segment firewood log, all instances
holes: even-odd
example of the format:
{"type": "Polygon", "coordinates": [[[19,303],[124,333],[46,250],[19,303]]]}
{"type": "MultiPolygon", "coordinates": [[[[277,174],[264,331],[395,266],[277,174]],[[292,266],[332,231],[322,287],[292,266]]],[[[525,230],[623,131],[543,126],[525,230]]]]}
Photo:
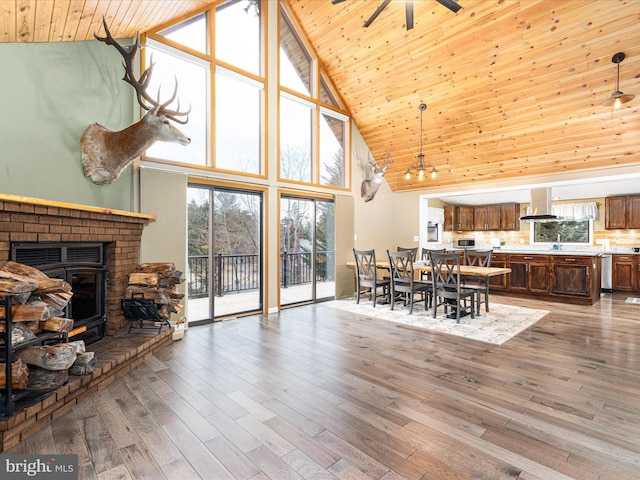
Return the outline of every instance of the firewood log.
{"type": "Polygon", "coordinates": [[[59,311],[63,310],[67,305],[71,299],[73,295],[72,293],[60,292],[54,293],[46,293],[41,296],[43,302],[53,308],[59,311]]]}
{"type": "Polygon", "coordinates": [[[7,261],[3,262],[0,262],[0,276],[7,278],[13,278],[30,283],[30,280],[37,279],[48,279],[49,277],[41,271],[36,268],[24,264],[11,261],[7,261]]]}
{"type": "Polygon", "coordinates": [[[22,281],[4,278],[0,278],[0,292],[4,292],[14,294],[19,294],[28,293],[34,291],[37,287],[30,283],[22,281]]]}
{"type": "MultiPolygon", "coordinates": [[[[11,311],[12,313],[12,320],[15,322],[34,320],[42,321],[48,319],[50,316],[48,307],[44,304],[26,304],[22,305],[12,305],[11,311]]],[[[5,310],[4,306],[0,306],[0,317],[5,317],[5,310]]]]}
{"type": "Polygon", "coordinates": [[[16,356],[29,365],[34,365],[49,370],[66,370],[73,364],[77,356],[75,348],[71,346],[62,344],[57,345],[43,346],[35,346],[27,347],[17,352],[16,356]]]}
{"type": "Polygon", "coordinates": [[[174,274],[175,270],[175,264],[171,262],[156,262],[154,263],[146,263],[140,264],[136,270],[143,273],[156,273],[160,274],[164,276],[169,276],[174,274]]]}
{"type": "MultiPolygon", "coordinates": [[[[29,369],[27,365],[19,359],[12,363],[12,388],[17,391],[26,389],[28,384],[29,376],[29,369]]],[[[4,363],[0,363],[0,388],[4,388],[6,385],[6,366],[4,363]]]]}
{"type": "Polygon", "coordinates": [[[39,279],[35,284],[37,288],[34,293],[40,295],[47,293],[53,293],[62,292],[66,293],[71,291],[71,286],[65,281],[61,279],[55,278],[48,278],[46,279],[39,279]]]}
{"type": "Polygon", "coordinates": [[[158,286],[158,273],[131,273],[129,276],[129,284],[138,285],[143,285],[158,286]]]}
{"type": "Polygon", "coordinates": [[[74,320],[72,319],[57,317],[52,317],[43,322],[41,322],[40,327],[43,330],[53,332],[68,332],[72,330],[74,324],[74,320]]]}
{"type": "Polygon", "coordinates": [[[87,352],[79,354],[73,365],[69,369],[69,375],[86,375],[92,373],[97,363],[97,359],[94,355],[94,352],[87,352]]]}
{"type": "MultiPolygon", "coordinates": [[[[79,341],[74,341],[65,343],[64,345],[68,345],[74,347],[76,352],[78,355],[82,354],[86,352],[86,346],[84,341],[82,340],[77,340],[79,341]]],[[[93,352],[90,353],[93,355],[93,352]]]]}
{"type": "Polygon", "coordinates": [[[52,370],[36,367],[31,367],[29,370],[29,379],[27,389],[31,391],[42,392],[42,393],[57,389],[68,382],[68,369],[58,370],[52,370]]]}

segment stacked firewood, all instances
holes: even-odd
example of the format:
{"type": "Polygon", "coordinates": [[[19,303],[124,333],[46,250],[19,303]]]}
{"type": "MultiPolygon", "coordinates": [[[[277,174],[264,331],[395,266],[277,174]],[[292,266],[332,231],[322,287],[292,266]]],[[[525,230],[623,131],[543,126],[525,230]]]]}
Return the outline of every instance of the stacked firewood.
{"type": "MultiPolygon", "coordinates": [[[[36,268],[23,264],[11,261],[0,262],[0,296],[5,293],[12,294],[12,321],[17,325],[12,334],[12,346],[30,339],[35,335],[43,331],[62,332],[70,332],[73,327],[73,319],[63,318],[63,311],[73,296],[71,286],[66,281],[56,278],[51,278],[36,268]]],[[[5,317],[4,306],[0,306],[0,319],[5,317]]],[[[0,332],[4,331],[4,324],[0,321],[0,332]]]]}
{"type": "Polygon", "coordinates": [[[183,272],[177,270],[174,263],[168,262],[158,262],[156,263],[145,263],[138,266],[129,276],[128,286],[125,292],[125,298],[142,298],[152,300],[157,305],[158,315],[164,319],[169,320],[172,313],[177,313],[184,307],[180,302],[184,298],[184,294],[179,293],[176,286],[184,281],[183,272]]]}
{"type": "MultiPolygon", "coordinates": [[[[12,320],[11,347],[15,348],[21,344],[38,338],[38,334],[45,332],[69,333],[73,327],[74,320],[62,317],[65,308],[73,296],[71,286],[64,280],[50,277],[34,267],[11,261],[0,262],[0,300],[7,294],[11,295],[11,312],[12,320]]],[[[11,380],[13,389],[17,391],[28,390],[37,393],[46,392],[64,385],[68,380],[68,374],[81,375],[91,373],[97,361],[92,352],[86,352],[83,341],[38,346],[34,345],[19,349],[15,353],[16,360],[12,363],[11,380]]],[[[0,362],[0,388],[6,385],[6,365],[0,362]]],[[[4,305],[0,305],[0,318],[4,318],[6,313],[4,305]]],[[[4,332],[7,323],[0,321],[0,332],[4,332]]]]}

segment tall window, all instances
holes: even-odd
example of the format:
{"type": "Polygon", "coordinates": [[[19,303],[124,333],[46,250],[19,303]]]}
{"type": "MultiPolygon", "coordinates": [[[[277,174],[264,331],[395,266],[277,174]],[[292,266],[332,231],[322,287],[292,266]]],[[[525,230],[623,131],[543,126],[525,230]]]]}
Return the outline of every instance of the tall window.
{"type": "Polygon", "coordinates": [[[263,32],[262,9],[268,2],[257,0],[231,0],[158,32],[148,34],[147,48],[143,49],[146,64],[150,65],[152,53],[154,66],[150,92],[160,84],[166,96],[171,96],[175,76],[179,84],[179,96],[181,109],[191,108],[188,124],[177,126],[192,140],[189,146],[158,142],[147,151],[147,157],[222,170],[255,175],[265,175],[264,156],[265,83],[263,63],[263,32]],[[210,51],[210,45],[215,45],[215,51],[210,51]]]}
{"type": "Polygon", "coordinates": [[[146,153],[148,157],[198,165],[207,165],[208,155],[208,111],[207,107],[209,95],[209,62],[194,56],[187,55],[180,51],[148,38],[146,46],[143,50],[147,57],[147,65],[153,64],[153,71],[148,89],[149,93],[153,96],[158,95],[162,103],[171,97],[174,88],[177,88],[177,98],[169,108],[185,111],[190,110],[187,123],[183,125],[174,125],[192,140],[187,147],[176,143],[157,142],[148,149],[146,153]]]}
{"type": "Polygon", "coordinates": [[[283,5],[280,12],[280,113],[280,162],[279,177],[284,180],[336,187],[346,187],[348,180],[346,176],[348,124],[349,118],[336,99],[327,80],[320,74],[317,59],[311,50],[306,46],[283,5]]]}

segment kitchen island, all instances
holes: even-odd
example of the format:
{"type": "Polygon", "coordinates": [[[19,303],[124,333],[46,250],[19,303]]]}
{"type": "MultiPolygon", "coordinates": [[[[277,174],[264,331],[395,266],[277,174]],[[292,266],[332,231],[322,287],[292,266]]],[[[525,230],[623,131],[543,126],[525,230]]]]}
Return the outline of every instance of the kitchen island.
{"type": "Polygon", "coordinates": [[[495,278],[491,280],[490,285],[491,292],[505,295],[522,296],[559,302],[578,304],[594,304],[599,301],[601,292],[602,252],[551,250],[516,250],[500,249],[493,252],[492,259],[492,266],[510,268],[512,272],[502,278],[495,278]]]}

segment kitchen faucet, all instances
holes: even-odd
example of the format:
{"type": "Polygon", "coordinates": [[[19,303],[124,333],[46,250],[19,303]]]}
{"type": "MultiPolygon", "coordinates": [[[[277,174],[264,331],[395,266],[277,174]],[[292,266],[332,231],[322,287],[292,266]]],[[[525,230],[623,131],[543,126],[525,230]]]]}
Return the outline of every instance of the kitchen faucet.
{"type": "Polygon", "coordinates": [[[558,250],[562,249],[561,248],[561,235],[559,234],[557,234],[557,242],[558,250]]]}

